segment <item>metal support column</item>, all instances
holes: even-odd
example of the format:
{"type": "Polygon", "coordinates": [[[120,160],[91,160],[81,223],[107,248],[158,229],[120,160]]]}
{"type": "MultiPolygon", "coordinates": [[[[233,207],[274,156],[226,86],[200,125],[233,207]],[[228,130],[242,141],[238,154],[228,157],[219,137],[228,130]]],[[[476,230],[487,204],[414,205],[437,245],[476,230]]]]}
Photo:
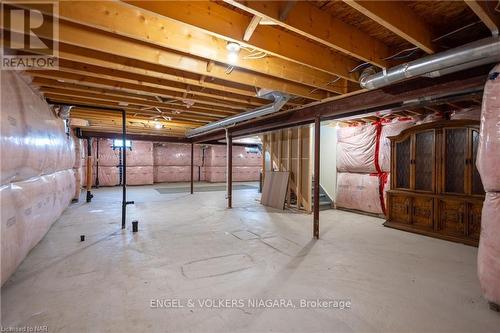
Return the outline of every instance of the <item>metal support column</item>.
{"type": "Polygon", "coordinates": [[[193,194],[194,192],[194,154],[194,143],[191,143],[191,155],[190,174],[190,193],[193,194]]]}
{"type": "Polygon", "coordinates": [[[123,172],[122,179],[122,224],[121,228],[125,230],[126,224],[126,207],[127,203],[126,190],[126,111],[122,109],[122,168],[123,172]]]}
{"type": "Polygon", "coordinates": [[[87,140],[87,150],[86,181],[86,202],[89,203],[93,197],[91,193],[92,181],[93,177],[92,176],[92,155],[91,150],[92,142],[92,138],[88,137],[87,140]]]}
{"type": "Polygon", "coordinates": [[[227,208],[232,208],[232,137],[228,130],[226,128],[226,133],[227,159],[226,164],[227,168],[226,173],[227,185],[227,208]]]}
{"type": "Polygon", "coordinates": [[[313,200],[313,237],[317,239],[319,238],[319,197],[320,175],[320,130],[321,122],[319,114],[315,119],[314,134],[315,134],[314,141],[314,177],[313,200]]]}

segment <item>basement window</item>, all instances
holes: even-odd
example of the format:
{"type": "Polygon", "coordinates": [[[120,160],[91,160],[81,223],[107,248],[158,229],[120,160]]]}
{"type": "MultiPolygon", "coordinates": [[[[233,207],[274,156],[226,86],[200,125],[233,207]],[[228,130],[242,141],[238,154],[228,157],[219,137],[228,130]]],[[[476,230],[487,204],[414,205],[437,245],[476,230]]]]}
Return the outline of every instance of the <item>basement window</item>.
{"type": "MultiPolygon", "coordinates": [[[[123,146],[123,140],[119,139],[114,139],[113,142],[112,148],[114,149],[118,148],[122,148],[123,146]]],[[[125,147],[131,149],[131,141],[129,140],[125,140],[125,147]]]]}

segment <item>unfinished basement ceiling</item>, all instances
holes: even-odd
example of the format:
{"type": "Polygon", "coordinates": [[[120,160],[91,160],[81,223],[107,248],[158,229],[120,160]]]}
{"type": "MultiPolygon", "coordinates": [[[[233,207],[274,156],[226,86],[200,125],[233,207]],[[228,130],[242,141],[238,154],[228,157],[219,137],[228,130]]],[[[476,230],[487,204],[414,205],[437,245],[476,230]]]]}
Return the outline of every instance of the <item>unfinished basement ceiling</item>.
{"type": "MultiPolygon", "coordinates": [[[[453,1],[445,2],[377,2],[376,8],[370,2],[348,1],[322,1],[310,2],[223,1],[160,1],[60,1],[59,40],[59,69],[26,71],[32,85],[52,104],[72,105],[71,116],[80,127],[83,119],[89,123],[85,128],[91,131],[121,133],[121,114],[112,110],[125,109],[128,117],[127,128],[129,133],[163,135],[183,137],[188,130],[268,104],[269,100],[256,96],[260,89],[276,91],[293,96],[282,110],[287,110],[332,97],[352,93],[361,89],[358,83],[360,65],[368,63],[378,68],[389,67],[491,35],[484,18],[472,2],[453,1]],[[226,47],[229,41],[236,42],[242,47],[235,60],[226,47]]],[[[424,109],[412,112],[433,112],[424,109]]]]}

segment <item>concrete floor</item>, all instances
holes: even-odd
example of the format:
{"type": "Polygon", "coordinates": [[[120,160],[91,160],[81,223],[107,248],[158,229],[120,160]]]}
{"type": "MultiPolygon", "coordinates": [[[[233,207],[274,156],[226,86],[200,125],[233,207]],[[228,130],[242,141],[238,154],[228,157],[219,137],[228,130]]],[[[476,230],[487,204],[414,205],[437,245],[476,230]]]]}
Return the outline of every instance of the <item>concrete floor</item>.
{"type": "Polygon", "coordinates": [[[137,203],[128,207],[128,221],[139,219],[139,233],[132,235],[130,222],[124,232],[120,230],[120,207],[121,193],[119,188],[104,188],[97,190],[92,204],[79,203],[71,206],[21,265],[15,275],[2,288],[2,326],[47,325],[49,332],[355,332],[500,332],[500,314],[492,312],[482,298],[476,275],[476,248],[412,234],[383,227],[381,219],[335,210],[321,211],[321,240],[311,241],[311,216],[268,209],[258,203],[259,194],[254,190],[242,190],[234,192],[234,209],[225,210],[224,191],[189,194],[159,194],[155,189],[166,184],[142,187],[129,187],[129,198],[137,203]],[[249,307],[201,308],[197,302],[207,298],[240,301],[279,300],[300,304],[300,299],[342,299],[351,301],[350,309],[249,307]],[[151,300],[171,299],[185,308],[153,308],[151,300]],[[86,234],[86,242],[80,242],[80,234],[86,234]],[[194,300],[194,307],[187,307],[189,299],[194,300]]]}

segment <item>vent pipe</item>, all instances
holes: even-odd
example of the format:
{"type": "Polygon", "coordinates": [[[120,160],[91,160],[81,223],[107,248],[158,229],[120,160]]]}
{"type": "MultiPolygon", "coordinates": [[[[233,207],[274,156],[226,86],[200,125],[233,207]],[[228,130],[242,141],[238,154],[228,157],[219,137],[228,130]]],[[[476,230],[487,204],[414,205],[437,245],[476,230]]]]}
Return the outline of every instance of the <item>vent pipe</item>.
{"type": "Polygon", "coordinates": [[[277,92],[271,92],[261,97],[274,99],[271,104],[266,105],[223,119],[219,121],[213,122],[203,126],[188,131],[186,136],[190,138],[204,134],[218,129],[225,128],[229,127],[241,122],[252,119],[262,116],[271,114],[280,111],[290,98],[290,96],[277,92]]]}
{"type": "Polygon", "coordinates": [[[376,89],[411,78],[419,76],[424,76],[433,78],[474,67],[491,63],[496,63],[500,61],[500,40],[498,36],[483,39],[449,50],[421,58],[414,61],[399,65],[391,68],[374,74],[370,73],[362,74],[360,78],[360,84],[362,88],[369,89],[376,89]]]}

